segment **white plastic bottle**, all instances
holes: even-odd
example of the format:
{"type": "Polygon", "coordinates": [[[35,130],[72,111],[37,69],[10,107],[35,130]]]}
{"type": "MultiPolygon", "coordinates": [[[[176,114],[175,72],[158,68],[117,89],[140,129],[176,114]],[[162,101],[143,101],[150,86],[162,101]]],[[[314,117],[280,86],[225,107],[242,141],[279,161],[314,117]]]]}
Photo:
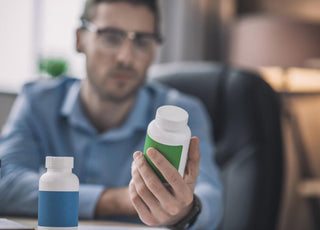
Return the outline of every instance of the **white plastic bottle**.
{"type": "Polygon", "coordinates": [[[72,173],[73,163],[73,157],[46,157],[46,164],[47,172],[42,175],[39,181],[39,191],[38,214],[38,230],[74,230],[78,229],[78,217],[79,195],[79,180],[77,176],[72,173]]]}
{"type": "Polygon", "coordinates": [[[179,107],[170,105],[166,105],[158,108],[157,110],[155,119],[151,121],[148,127],[147,132],[144,150],[144,154],[147,160],[154,169],[162,181],[166,183],[166,181],[159,171],[153,164],[147,155],[147,149],[151,147],[155,148],[165,156],[168,160],[178,171],[183,178],[188,154],[188,152],[191,135],[190,129],[187,124],[188,122],[188,113],[183,109],[179,107]]]}

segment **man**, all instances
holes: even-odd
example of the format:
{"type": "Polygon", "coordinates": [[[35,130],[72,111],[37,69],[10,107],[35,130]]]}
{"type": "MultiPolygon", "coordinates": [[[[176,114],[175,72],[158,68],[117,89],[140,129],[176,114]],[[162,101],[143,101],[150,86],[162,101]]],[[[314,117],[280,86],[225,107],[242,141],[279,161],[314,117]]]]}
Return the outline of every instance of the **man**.
{"type": "Polygon", "coordinates": [[[27,84],[16,101],[3,132],[3,136],[0,145],[0,156],[3,160],[3,176],[0,186],[0,213],[8,215],[37,215],[38,180],[43,170],[46,155],[74,156],[75,162],[74,171],[80,179],[80,190],[79,213],[81,218],[100,218],[123,217],[139,218],[145,224],[153,226],[171,226],[179,228],[213,229],[218,225],[222,214],[221,187],[213,160],[208,120],[203,108],[195,99],[158,85],[145,84],[146,72],[155,55],[157,45],[161,40],[159,29],[159,19],[156,1],[144,0],[88,0],[82,18],[82,26],[77,32],[77,50],[86,56],[87,79],[80,81],[69,77],[53,81],[27,84]],[[189,125],[194,136],[191,140],[184,179],[159,152],[151,148],[147,154],[168,181],[168,186],[161,183],[139,150],[143,149],[144,141],[147,125],[154,117],[156,109],[163,104],[174,104],[189,111],[189,125]]]}

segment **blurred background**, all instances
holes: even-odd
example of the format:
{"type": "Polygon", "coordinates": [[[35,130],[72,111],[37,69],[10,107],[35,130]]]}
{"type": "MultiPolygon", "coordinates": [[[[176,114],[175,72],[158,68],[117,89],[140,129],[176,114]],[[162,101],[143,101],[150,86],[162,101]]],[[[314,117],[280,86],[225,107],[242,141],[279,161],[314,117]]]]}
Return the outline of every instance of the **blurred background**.
{"type": "MultiPolygon", "coordinates": [[[[155,61],[156,64],[175,63],[189,61],[214,62],[223,63],[234,67],[259,73],[281,96],[284,107],[289,107],[294,113],[296,123],[283,130],[286,150],[284,154],[284,175],[282,196],[277,229],[283,230],[308,229],[320,229],[320,206],[318,198],[320,194],[320,141],[320,4],[320,0],[160,0],[162,15],[162,29],[165,40],[155,61]]],[[[0,0],[0,109],[0,127],[4,123],[16,96],[25,82],[38,79],[55,77],[62,73],[81,78],[85,77],[84,57],[75,51],[75,31],[80,23],[79,19],[85,0],[0,0]]]]}
{"type": "MultiPolygon", "coordinates": [[[[159,0],[162,12],[162,27],[165,38],[165,42],[160,49],[160,55],[155,62],[161,63],[200,60],[224,62],[243,67],[272,66],[291,67],[319,67],[320,47],[320,2],[316,0],[174,0],[159,0]]],[[[0,90],[17,92],[24,82],[36,78],[43,68],[47,58],[64,61],[67,68],[60,67],[75,77],[84,77],[84,58],[75,51],[75,30],[79,24],[79,20],[84,0],[0,0],[0,26],[1,30],[0,55],[0,90]]]]}
{"type": "Polygon", "coordinates": [[[294,66],[309,66],[316,63],[320,50],[319,45],[320,33],[319,29],[320,23],[320,17],[319,13],[320,3],[316,0],[196,0],[189,0],[185,1],[174,1],[175,5],[162,0],[164,19],[164,30],[169,42],[163,46],[160,61],[198,60],[211,60],[229,63],[234,65],[246,67],[269,66],[281,66],[285,67],[294,66]],[[166,25],[170,25],[169,21],[173,22],[174,26],[167,29],[166,25]]]}

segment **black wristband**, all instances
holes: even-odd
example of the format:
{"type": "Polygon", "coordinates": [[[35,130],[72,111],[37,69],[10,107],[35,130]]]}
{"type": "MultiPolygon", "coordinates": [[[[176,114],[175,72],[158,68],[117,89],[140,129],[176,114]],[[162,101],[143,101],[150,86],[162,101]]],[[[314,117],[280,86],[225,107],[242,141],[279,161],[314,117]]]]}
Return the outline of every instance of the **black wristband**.
{"type": "Polygon", "coordinates": [[[200,212],[202,207],[200,199],[195,195],[194,196],[193,205],[189,213],[181,220],[177,223],[173,225],[167,227],[172,230],[183,230],[188,228],[192,226],[196,220],[200,212]]]}

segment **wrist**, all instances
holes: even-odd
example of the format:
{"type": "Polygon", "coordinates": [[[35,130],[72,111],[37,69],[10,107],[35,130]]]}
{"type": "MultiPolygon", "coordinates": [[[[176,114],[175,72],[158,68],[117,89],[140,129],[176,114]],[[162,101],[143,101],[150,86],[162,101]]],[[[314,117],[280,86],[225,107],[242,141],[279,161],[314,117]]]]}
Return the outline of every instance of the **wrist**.
{"type": "Polygon", "coordinates": [[[104,206],[105,200],[105,195],[108,190],[106,187],[102,193],[101,193],[100,197],[99,197],[95,207],[95,213],[94,217],[97,218],[106,216],[105,213],[105,204],[104,206]]]}
{"type": "Polygon", "coordinates": [[[121,215],[130,216],[135,216],[136,212],[129,198],[128,190],[127,186],[123,188],[115,188],[105,189],[98,200],[95,211],[95,217],[100,217],[115,216],[121,215]]]}
{"type": "Polygon", "coordinates": [[[200,199],[195,195],[194,194],[194,198],[192,207],[188,214],[174,225],[167,226],[169,229],[174,230],[183,230],[188,228],[192,226],[196,220],[201,211],[202,206],[201,203],[200,199]]]}

